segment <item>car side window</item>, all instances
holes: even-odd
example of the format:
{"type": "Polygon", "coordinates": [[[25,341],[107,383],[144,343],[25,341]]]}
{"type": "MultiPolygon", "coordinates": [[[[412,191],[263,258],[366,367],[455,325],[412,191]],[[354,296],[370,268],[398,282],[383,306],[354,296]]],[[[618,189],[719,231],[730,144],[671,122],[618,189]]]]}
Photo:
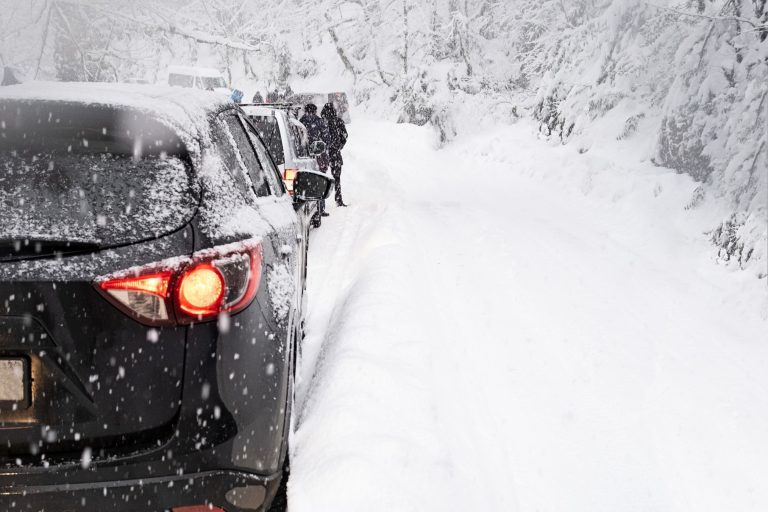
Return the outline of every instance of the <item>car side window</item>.
{"type": "Polygon", "coordinates": [[[252,185],[239,162],[240,158],[233,143],[233,138],[230,134],[227,126],[223,119],[217,118],[212,124],[213,141],[226,171],[238,186],[239,191],[246,199],[251,193],[252,185]]]}
{"type": "Polygon", "coordinates": [[[308,138],[303,130],[299,127],[292,123],[291,122],[290,127],[293,137],[293,141],[297,157],[304,158],[309,157],[308,142],[308,138]]]}
{"type": "Polygon", "coordinates": [[[285,164],[285,158],[283,145],[277,120],[274,116],[251,116],[250,120],[256,129],[260,138],[272,157],[275,164],[280,165],[285,164]]]}
{"type": "Polygon", "coordinates": [[[286,192],[285,187],[283,183],[281,174],[273,161],[254,128],[247,121],[243,120],[243,124],[246,128],[246,132],[264,169],[264,173],[271,188],[276,196],[283,196],[286,192]]]}
{"type": "Polygon", "coordinates": [[[245,173],[250,177],[254,191],[258,197],[270,196],[270,190],[261,161],[256,155],[254,148],[244,130],[244,126],[238,116],[230,114],[224,117],[225,124],[227,125],[234,141],[235,148],[239,155],[241,164],[244,168],[245,173]]]}

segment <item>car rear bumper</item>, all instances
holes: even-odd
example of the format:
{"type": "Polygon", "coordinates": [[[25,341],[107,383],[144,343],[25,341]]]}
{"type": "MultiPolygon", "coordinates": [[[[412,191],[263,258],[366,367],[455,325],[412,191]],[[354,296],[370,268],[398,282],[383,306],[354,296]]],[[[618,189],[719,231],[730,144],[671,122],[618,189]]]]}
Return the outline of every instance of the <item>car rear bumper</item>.
{"type": "Polygon", "coordinates": [[[261,512],[266,501],[271,500],[279,484],[281,473],[267,477],[232,471],[212,471],[201,473],[118,481],[97,481],[86,483],[58,483],[47,485],[26,486],[21,482],[15,483],[8,476],[0,489],[0,510],[12,510],[16,512],[70,512],[107,510],[120,511],[164,512],[179,507],[209,504],[223,509],[227,512],[261,512]]]}

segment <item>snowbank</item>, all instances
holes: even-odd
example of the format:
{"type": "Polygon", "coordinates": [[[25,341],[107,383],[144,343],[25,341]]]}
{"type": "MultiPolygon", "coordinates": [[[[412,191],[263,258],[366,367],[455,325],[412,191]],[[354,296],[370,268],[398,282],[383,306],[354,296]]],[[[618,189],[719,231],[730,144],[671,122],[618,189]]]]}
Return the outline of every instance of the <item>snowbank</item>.
{"type": "Polygon", "coordinates": [[[335,210],[312,237],[309,274],[309,313],[297,402],[300,418],[293,442],[289,500],[293,512],[477,510],[507,512],[723,511],[758,512],[768,508],[768,491],[761,481],[768,472],[768,389],[765,309],[768,299],[761,281],[718,265],[705,251],[708,242],[703,230],[717,213],[678,207],[698,186],[690,177],[626,158],[597,145],[586,151],[537,139],[537,125],[528,121],[467,137],[441,152],[434,152],[431,129],[358,120],[352,127],[345,176],[345,196],[353,207],[335,210]]]}
{"type": "Polygon", "coordinates": [[[652,144],[645,145],[644,158],[652,157],[656,164],[690,175],[702,185],[685,202],[688,208],[711,208],[712,204],[703,198],[713,197],[729,205],[708,229],[722,260],[764,278],[768,272],[768,260],[765,255],[768,238],[768,172],[768,100],[768,41],[755,27],[768,12],[757,3],[718,1],[697,8],[680,9],[673,1],[653,4],[623,0],[613,0],[602,10],[567,28],[544,50],[546,69],[539,87],[534,117],[540,121],[545,131],[565,142],[586,138],[602,138],[602,143],[611,144],[611,136],[621,140],[652,139],[652,144]],[[613,122],[603,120],[613,116],[613,122]]]}

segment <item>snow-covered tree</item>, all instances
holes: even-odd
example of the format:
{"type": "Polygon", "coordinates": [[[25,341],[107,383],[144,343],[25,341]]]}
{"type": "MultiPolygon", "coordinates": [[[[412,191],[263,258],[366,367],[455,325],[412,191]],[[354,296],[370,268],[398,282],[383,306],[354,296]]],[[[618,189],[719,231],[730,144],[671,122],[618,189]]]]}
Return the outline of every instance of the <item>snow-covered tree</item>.
{"type": "Polygon", "coordinates": [[[157,76],[170,62],[192,63],[204,55],[230,75],[260,80],[271,88],[323,73],[332,58],[352,84],[355,97],[365,106],[401,122],[434,125],[440,143],[446,143],[462,131],[475,130],[487,123],[510,121],[526,109],[541,123],[542,132],[565,143],[586,134],[605,116],[626,111],[624,126],[613,136],[625,142],[641,131],[656,141],[651,154],[655,162],[688,174],[703,183],[694,205],[707,195],[728,198],[737,214],[721,232],[736,233],[746,241],[743,260],[749,258],[749,246],[765,239],[765,231],[753,228],[765,219],[767,187],[766,112],[768,108],[768,3],[764,0],[467,0],[136,0],[129,2],[118,0],[0,0],[0,64],[17,67],[28,77],[117,81],[132,76],[157,76]]]}

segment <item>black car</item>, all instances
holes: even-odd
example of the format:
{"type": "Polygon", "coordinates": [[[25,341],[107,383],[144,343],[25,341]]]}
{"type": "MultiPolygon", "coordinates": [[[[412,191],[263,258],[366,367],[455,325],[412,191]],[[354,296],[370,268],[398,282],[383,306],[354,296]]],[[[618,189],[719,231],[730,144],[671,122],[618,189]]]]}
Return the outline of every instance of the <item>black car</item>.
{"type": "Polygon", "coordinates": [[[0,510],[73,512],[81,510],[180,511],[266,511],[279,490],[286,462],[295,360],[301,335],[301,308],[305,277],[306,235],[300,228],[294,209],[304,201],[326,198],[331,183],[322,173],[300,172],[291,198],[255,130],[238,107],[212,93],[140,86],[43,83],[2,88],[0,99],[0,510]]]}

